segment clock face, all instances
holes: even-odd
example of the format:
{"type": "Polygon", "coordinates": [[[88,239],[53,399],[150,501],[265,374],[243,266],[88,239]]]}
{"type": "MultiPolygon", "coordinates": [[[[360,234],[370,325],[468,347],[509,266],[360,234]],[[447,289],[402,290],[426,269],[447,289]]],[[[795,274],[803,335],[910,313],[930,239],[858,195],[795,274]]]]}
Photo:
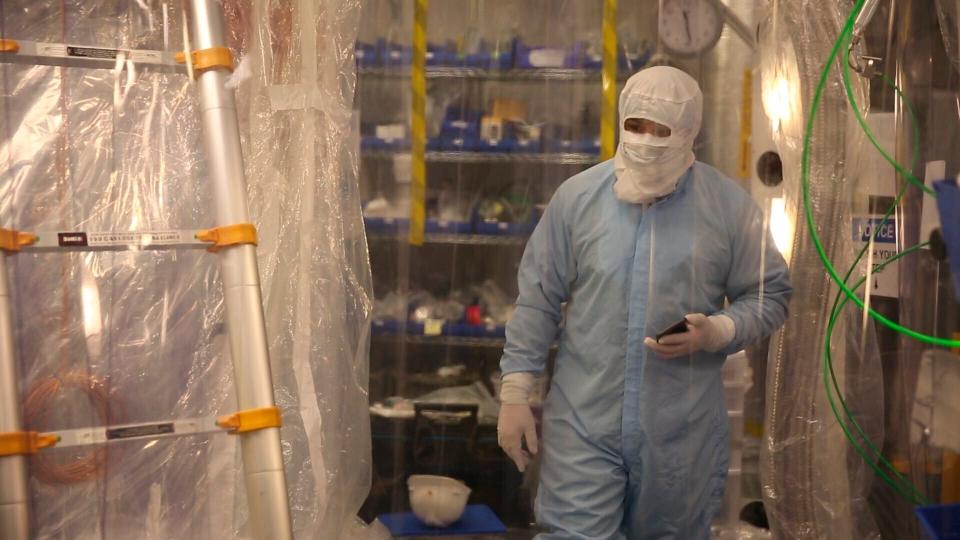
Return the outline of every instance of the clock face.
{"type": "Polygon", "coordinates": [[[659,17],[659,35],[664,45],[672,52],[679,55],[691,55],[703,52],[712,47],[718,40],[723,27],[723,21],[719,12],[711,0],[663,0],[662,6],[659,17]]]}

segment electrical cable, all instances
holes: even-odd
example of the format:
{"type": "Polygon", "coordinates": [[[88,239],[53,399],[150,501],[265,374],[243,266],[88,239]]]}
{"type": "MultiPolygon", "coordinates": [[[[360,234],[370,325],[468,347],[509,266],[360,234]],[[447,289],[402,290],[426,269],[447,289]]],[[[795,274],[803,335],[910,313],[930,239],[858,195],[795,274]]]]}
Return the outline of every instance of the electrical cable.
{"type": "Polygon", "coordinates": [[[811,205],[809,184],[811,143],[814,125],[828,77],[842,45],[850,35],[856,17],[862,9],[866,0],[858,0],[847,20],[839,37],[834,44],[823,69],[812,99],[810,112],[804,134],[801,164],[801,179],[805,219],[811,238],[822,264],[831,278],[848,298],[856,303],[860,309],[866,310],[873,319],[899,333],[928,344],[952,348],[960,347],[960,340],[947,339],[920,333],[890,320],[866,305],[840,278],[835,268],[827,255],[817,232],[811,205]]]}
{"type": "MultiPolygon", "coordinates": [[[[102,425],[111,425],[117,404],[111,404],[106,385],[95,377],[81,373],[65,371],[55,376],[42,378],[35,382],[27,394],[23,402],[24,425],[40,430],[44,427],[54,400],[66,390],[73,390],[85,393],[102,425]]],[[[49,451],[42,452],[33,457],[34,477],[47,484],[72,484],[93,480],[102,476],[105,470],[107,455],[107,448],[99,447],[79,457],[66,462],[55,460],[48,455],[49,451]]]]}

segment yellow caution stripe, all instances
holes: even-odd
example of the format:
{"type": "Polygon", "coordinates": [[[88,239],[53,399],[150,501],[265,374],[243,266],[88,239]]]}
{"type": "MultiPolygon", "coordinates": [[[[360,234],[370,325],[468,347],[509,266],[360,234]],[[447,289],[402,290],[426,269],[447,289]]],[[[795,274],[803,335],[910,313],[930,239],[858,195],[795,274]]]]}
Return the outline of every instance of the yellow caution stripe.
{"type": "Polygon", "coordinates": [[[750,69],[744,70],[740,116],[739,162],[738,170],[740,178],[745,180],[750,178],[751,161],[752,113],[753,74],[750,69]]]}
{"type": "Polygon", "coordinates": [[[617,14],[617,0],[604,0],[602,31],[602,102],[601,115],[601,159],[605,160],[613,157],[615,150],[616,121],[617,117],[617,51],[618,47],[616,26],[617,14]]]}
{"type": "Polygon", "coordinates": [[[419,247],[424,241],[426,185],[426,166],[425,162],[426,140],[426,121],[425,117],[426,89],[426,79],[425,75],[427,42],[426,35],[428,0],[415,0],[411,83],[412,99],[411,122],[411,161],[412,173],[409,243],[419,247]]]}

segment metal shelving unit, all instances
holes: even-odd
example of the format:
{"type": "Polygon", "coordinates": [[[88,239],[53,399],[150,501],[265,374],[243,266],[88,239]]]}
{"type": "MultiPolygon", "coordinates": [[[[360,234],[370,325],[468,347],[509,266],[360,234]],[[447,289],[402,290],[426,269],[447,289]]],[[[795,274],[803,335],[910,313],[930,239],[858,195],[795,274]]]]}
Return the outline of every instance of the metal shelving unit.
{"type": "MultiPolygon", "coordinates": [[[[601,71],[597,69],[573,68],[541,68],[494,70],[480,68],[464,67],[431,66],[426,68],[425,75],[427,79],[477,79],[497,81],[566,81],[570,82],[599,81],[601,77],[601,71]]],[[[410,78],[410,66],[397,66],[395,67],[359,67],[357,71],[359,76],[386,78],[410,78]]]]}
{"type": "MultiPolygon", "coordinates": [[[[574,153],[515,153],[430,151],[426,153],[426,161],[438,163],[521,163],[571,165],[592,165],[599,162],[599,158],[596,154],[574,153]]],[[[392,159],[397,155],[407,152],[378,151],[362,151],[363,158],[381,160],[392,159]]]]}
{"type": "MultiPolygon", "coordinates": [[[[425,237],[425,244],[467,245],[476,246],[521,246],[525,244],[527,240],[527,236],[504,236],[482,235],[452,234],[427,234],[425,237]]],[[[404,234],[393,234],[376,233],[368,235],[368,240],[382,242],[404,242],[408,241],[408,237],[404,234]]]]}
{"type": "MultiPolygon", "coordinates": [[[[467,337],[443,336],[402,335],[402,339],[408,344],[425,345],[467,347],[486,348],[497,348],[502,349],[505,344],[505,340],[501,338],[477,338],[467,337]]],[[[386,334],[382,335],[374,336],[374,340],[379,342],[394,341],[401,337],[401,335],[395,334],[386,334]]]]}

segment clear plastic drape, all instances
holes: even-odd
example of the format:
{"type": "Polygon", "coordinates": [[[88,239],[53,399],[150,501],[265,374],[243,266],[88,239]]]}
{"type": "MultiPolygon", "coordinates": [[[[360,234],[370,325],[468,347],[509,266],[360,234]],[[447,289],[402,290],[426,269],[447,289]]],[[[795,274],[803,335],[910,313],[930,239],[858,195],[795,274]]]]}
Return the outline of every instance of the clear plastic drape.
{"type": "MultiPolygon", "coordinates": [[[[259,232],[259,264],[274,387],[283,415],[283,450],[295,535],[300,538],[335,538],[367,534],[354,518],[369,487],[370,453],[367,395],[368,322],[372,307],[371,284],[357,188],[357,139],[351,116],[354,82],[353,44],[360,14],[356,0],[237,1],[223,3],[231,47],[239,63],[230,84],[236,86],[250,209],[259,232]]],[[[227,414],[236,409],[217,258],[201,250],[16,255],[10,268],[25,427],[42,431],[227,414]]],[[[212,227],[213,201],[206,181],[195,88],[184,74],[150,72],[135,62],[119,62],[114,70],[0,64],[0,222],[27,231],[153,231],[212,227]]],[[[226,538],[248,536],[241,456],[236,437],[217,434],[49,450],[30,460],[33,528],[36,537],[226,538]]],[[[0,38],[130,49],[183,50],[183,6],[178,2],[13,2],[0,4],[0,38]]]]}

